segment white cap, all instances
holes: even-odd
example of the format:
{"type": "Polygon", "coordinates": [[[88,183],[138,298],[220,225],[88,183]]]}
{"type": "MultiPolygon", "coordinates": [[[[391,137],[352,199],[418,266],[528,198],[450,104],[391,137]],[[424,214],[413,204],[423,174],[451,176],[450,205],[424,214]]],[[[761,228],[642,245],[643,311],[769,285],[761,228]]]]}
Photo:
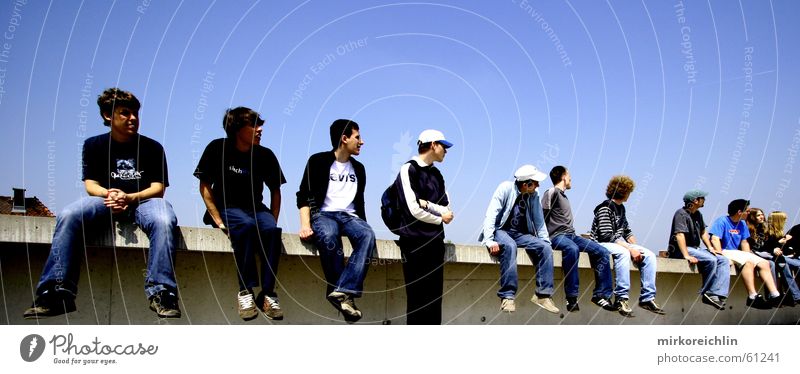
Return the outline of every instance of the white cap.
{"type": "Polygon", "coordinates": [[[546,178],[546,174],[540,171],[533,165],[526,164],[520,167],[514,174],[516,181],[521,181],[534,180],[538,182],[542,181],[546,178]]]}
{"type": "Polygon", "coordinates": [[[421,144],[433,142],[438,142],[446,148],[450,148],[454,144],[446,140],[442,132],[437,130],[429,129],[421,132],[417,141],[421,144]]]}

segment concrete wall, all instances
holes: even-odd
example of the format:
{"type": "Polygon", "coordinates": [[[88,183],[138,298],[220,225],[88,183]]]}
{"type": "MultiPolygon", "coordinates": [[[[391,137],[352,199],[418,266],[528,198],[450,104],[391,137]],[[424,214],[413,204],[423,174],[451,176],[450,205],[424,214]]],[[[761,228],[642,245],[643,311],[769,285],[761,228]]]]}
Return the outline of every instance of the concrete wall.
{"type": "MultiPolygon", "coordinates": [[[[36,321],[22,319],[22,311],[31,304],[35,286],[48,253],[55,219],[0,216],[0,324],[11,324],[340,324],[342,319],[324,298],[325,288],[319,261],[312,248],[300,242],[296,235],[284,234],[284,251],[279,270],[279,294],[286,316],[285,321],[273,322],[262,317],[246,323],[238,318],[235,298],[238,288],[232,252],[225,236],[218,230],[182,227],[176,272],[180,286],[182,319],[162,321],[150,311],[143,290],[147,240],[141,232],[128,225],[115,228],[117,235],[93,238],[84,258],[77,302],[78,311],[62,316],[36,321]]],[[[499,301],[496,296],[499,267],[481,246],[450,246],[445,271],[444,322],[456,324],[793,324],[800,322],[800,307],[764,311],[745,308],[743,287],[736,276],[731,279],[733,287],[728,309],[721,312],[701,303],[696,293],[700,285],[700,276],[682,260],[659,259],[658,300],[666,309],[667,316],[658,316],[634,307],[636,318],[628,318],[599,309],[590,302],[593,275],[584,254],[581,259],[581,312],[555,315],[543,311],[527,300],[532,296],[534,270],[526,256],[520,253],[520,288],[517,301],[517,312],[510,315],[499,313],[499,301]]],[[[364,314],[361,324],[404,324],[405,296],[399,250],[392,241],[379,241],[378,255],[365,282],[365,296],[357,301],[364,314]]],[[[553,297],[563,310],[564,300],[561,270],[556,270],[557,293],[553,297]]],[[[638,272],[634,271],[632,296],[638,295],[638,272]]],[[[556,255],[556,266],[560,267],[560,256],[556,255]]]]}

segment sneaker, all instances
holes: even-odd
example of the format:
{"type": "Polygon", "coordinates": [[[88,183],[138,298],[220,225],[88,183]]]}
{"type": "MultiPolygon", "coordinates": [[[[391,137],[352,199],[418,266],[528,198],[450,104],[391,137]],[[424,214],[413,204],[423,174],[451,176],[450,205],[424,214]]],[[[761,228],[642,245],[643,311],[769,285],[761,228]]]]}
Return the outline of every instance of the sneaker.
{"type": "Polygon", "coordinates": [[[770,296],[766,299],[767,303],[773,308],[779,308],[781,304],[781,301],[783,297],[783,295],[779,295],[777,296],[773,296],[775,297],[770,296]]]}
{"type": "Polygon", "coordinates": [[[560,311],[555,305],[551,297],[540,297],[534,294],[531,300],[532,302],[547,311],[556,314],[560,311]]]}
{"type": "Polygon", "coordinates": [[[267,318],[273,320],[283,320],[284,316],[283,312],[280,306],[279,301],[277,296],[272,297],[270,296],[264,295],[262,307],[262,311],[267,318]]]}
{"type": "Polygon", "coordinates": [[[567,302],[567,306],[566,307],[567,311],[572,312],[576,312],[580,311],[580,308],[577,299],[577,297],[568,297],[566,298],[567,302]]]}
{"type": "Polygon", "coordinates": [[[748,297],[746,301],[746,306],[752,308],[766,310],[771,309],[772,305],[768,301],[764,299],[762,295],[758,294],[755,298],[748,297]]]}
{"type": "Polygon", "coordinates": [[[181,312],[178,305],[178,298],[176,294],[170,291],[162,290],[150,298],[150,309],[155,312],[160,318],[181,318],[181,312]]]}
{"type": "Polygon", "coordinates": [[[354,323],[362,318],[362,313],[356,306],[352,297],[346,293],[334,291],[327,296],[328,301],[338,310],[342,313],[347,323],[354,323]]]}
{"type": "Polygon", "coordinates": [[[640,302],[638,304],[640,308],[647,310],[653,313],[661,315],[665,315],[666,314],[664,310],[654,301],[656,300],[648,300],[650,301],[640,302]]]}
{"type": "Polygon", "coordinates": [[[614,307],[618,310],[620,314],[626,317],[634,317],[633,314],[632,308],[630,307],[628,299],[622,298],[617,298],[615,302],[614,307]]]}
{"type": "Polygon", "coordinates": [[[602,308],[609,311],[617,311],[618,309],[611,303],[610,299],[598,296],[594,296],[591,300],[593,303],[602,308]]]}
{"type": "Polygon", "coordinates": [[[255,301],[253,295],[249,290],[243,290],[238,293],[237,297],[238,303],[238,313],[241,318],[246,321],[252,320],[254,318],[258,316],[258,311],[255,305],[255,301]]]}
{"type": "Polygon", "coordinates": [[[505,298],[501,300],[501,305],[500,309],[502,312],[506,312],[510,313],[515,312],[515,301],[516,300],[512,299],[505,298]]]}
{"type": "Polygon", "coordinates": [[[23,315],[25,319],[35,319],[60,315],[72,312],[76,310],[75,302],[73,297],[68,296],[64,293],[50,290],[46,290],[41,295],[37,296],[31,307],[24,311],[23,315]]]}
{"type": "Polygon", "coordinates": [[[724,310],[724,304],[718,296],[706,293],[703,293],[702,298],[702,303],[710,305],[720,310],[724,310]]]}

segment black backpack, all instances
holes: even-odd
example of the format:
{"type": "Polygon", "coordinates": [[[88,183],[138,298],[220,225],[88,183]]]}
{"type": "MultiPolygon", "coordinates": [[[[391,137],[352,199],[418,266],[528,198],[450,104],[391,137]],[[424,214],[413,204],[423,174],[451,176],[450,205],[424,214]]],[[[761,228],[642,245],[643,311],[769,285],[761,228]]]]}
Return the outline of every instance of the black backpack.
{"type": "Polygon", "coordinates": [[[381,218],[388,229],[393,233],[397,235],[402,235],[404,232],[404,226],[402,219],[400,200],[398,196],[399,188],[397,185],[400,176],[398,175],[396,180],[385,190],[381,197],[381,218]]]}

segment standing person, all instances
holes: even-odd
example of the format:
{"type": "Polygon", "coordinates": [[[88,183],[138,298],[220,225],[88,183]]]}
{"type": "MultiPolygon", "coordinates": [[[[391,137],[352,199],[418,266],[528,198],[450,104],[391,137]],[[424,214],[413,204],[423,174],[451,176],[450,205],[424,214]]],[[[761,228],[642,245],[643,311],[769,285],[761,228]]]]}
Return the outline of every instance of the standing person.
{"type": "Polygon", "coordinates": [[[257,317],[259,307],[268,319],[283,320],[283,314],[277,295],[274,290],[281,251],[281,228],[277,226],[281,203],[280,186],[286,182],[277,159],[271,150],[260,145],[264,121],[257,112],[244,106],[226,110],[222,123],[227,137],[213,140],[207,145],[193,175],[199,179],[199,189],[207,210],[203,221],[226,232],[230,238],[238,274],[239,290],[237,297],[239,316],[246,321],[257,317]],[[260,258],[261,275],[260,279],[261,289],[257,297],[253,297],[253,289],[260,283],[255,259],[260,258]],[[270,191],[270,207],[263,203],[263,190],[265,184],[270,191]]]}
{"type": "Polygon", "coordinates": [[[684,207],[677,210],[673,217],[668,247],[668,253],[671,258],[685,259],[691,264],[697,264],[702,280],[702,285],[699,292],[702,296],[702,302],[724,311],[724,305],[729,293],[730,271],[730,261],[721,253],[713,250],[703,217],[699,210],[704,205],[707,192],[695,189],[687,192],[683,197],[684,207]],[[706,249],[699,248],[702,241],[706,249]]]}
{"type": "MultiPolygon", "coordinates": [[[[793,306],[800,302],[800,289],[796,281],[796,275],[800,269],[800,260],[791,256],[785,251],[787,242],[791,240],[792,236],[784,233],[787,216],[785,212],[779,211],[775,211],[770,214],[765,223],[763,219],[763,212],[756,214],[755,223],[761,222],[764,223],[764,231],[763,240],[760,244],[750,240],[752,237],[748,239],[752,251],[760,257],[772,262],[773,269],[780,274],[789,292],[783,297],[782,304],[789,306],[793,306]]],[[[750,231],[752,213],[756,208],[752,208],[748,214],[748,228],[750,231]]]]}
{"type": "Polygon", "coordinates": [[[552,299],[554,291],[554,272],[552,248],[537,191],[539,184],[547,176],[532,165],[522,165],[514,174],[515,181],[503,181],[495,190],[486,212],[481,233],[478,239],[486,246],[492,256],[497,256],[500,263],[500,288],[496,294],[501,300],[500,309],[504,312],[515,312],[515,298],[518,286],[517,263],[517,247],[524,248],[532,263],[536,265],[536,289],[531,301],[548,312],[555,313],[559,312],[552,299]]]}
{"type": "Polygon", "coordinates": [[[778,305],[780,301],[780,295],[775,285],[768,261],[752,253],[747,239],[751,236],[744,220],[749,204],[749,200],[739,199],[731,201],[728,205],[728,215],[720,217],[714,221],[709,231],[712,236],[711,241],[715,252],[720,252],[732,262],[741,269],[741,274],[748,296],[746,302],[746,306],[761,309],[768,309],[778,305]],[[757,293],[755,285],[755,275],[756,269],[770,295],[767,300],[757,293]]]}
{"type": "Polygon", "coordinates": [[[541,203],[548,232],[552,242],[553,249],[562,251],[562,268],[565,280],[564,287],[567,303],[566,309],[571,312],[579,311],[578,297],[579,293],[579,272],[578,263],[580,252],[588,253],[595,276],[595,286],[592,298],[592,302],[608,310],[614,310],[610,301],[613,285],[611,269],[609,262],[610,254],[606,248],[591,240],[586,239],[576,234],[571,206],[566,193],[572,186],[571,174],[565,167],[560,165],[552,168],[549,175],[554,187],[546,191],[542,196],[541,203]]]}
{"type": "Polygon", "coordinates": [[[354,299],[361,297],[371,255],[376,247],[375,234],[365,218],[364,197],[366,175],[364,166],[352,156],[358,156],[363,143],[357,122],[339,118],[330,125],[331,151],[316,153],[308,159],[297,194],[297,206],[300,211],[300,238],[305,241],[312,240],[318,250],[327,285],[326,293],[328,301],[342,314],[349,324],[361,319],[363,314],[355,305],[354,299]],[[345,266],[341,235],[347,236],[354,248],[345,266]]]}
{"type": "Polygon", "coordinates": [[[418,155],[402,166],[399,172],[400,187],[398,197],[401,207],[401,219],[404,227],[399,243],[402,254],[407,302],[407,324],[412,325],[424,324],[429,325],[442,324],[442,306],[444,263],[445,250],[444,243],[444,224],[452,223],[453,217],[442,174],[433,164],[437,162],[442,163],[448,150],[453,144],[445,139],[443,134],[436,130],[424,130],[418,137],[418,155]]]}
{"type": "Polygon", "coordinates": [[[635,186],[634,181],[627,176],[619,175],[611,178],[606,189],[606,200],[597,205],[594,210],[594,218],[591,229],[592,237],[609,250],[614,260],[616,280],[615,295],[615,306],[623,316],[632,317],[633,313],[629,303],[631,261],[639,268],[641,280],[641,288],[639,300],[640,307],[659,314],[664,314],[663,309],[655,302],[656,286],[657,260],[652,251],[638,244],[626,218],[626,211],[623,203],[627,201],[635,186]]]}
{"type": "Polygon", "coordinates": [[[80,270],[79,253],[83,252],[84,232],[109,230],[108,223],[113,220],[134,221],[147,235],[150,243],[144,289],[152,310],[161,318],[179,318],[181,314],[178,304],[177,287],[174,268],[177,219],[170,204],[163,198],[168,182],[167,162],[162,146],[154,140],[138,134],[140,101],[132,93],[116,88],[108,88],[96,100],[105,126],[111,128],[109,132],[86,139],[83,146],[83,183],[88,196],[70,204],[57,216],[51,249],[36,291],[36,298],[32,306],[24,312],[24,318],[37,318],[58,315],[74,311],[80,270]]]}

